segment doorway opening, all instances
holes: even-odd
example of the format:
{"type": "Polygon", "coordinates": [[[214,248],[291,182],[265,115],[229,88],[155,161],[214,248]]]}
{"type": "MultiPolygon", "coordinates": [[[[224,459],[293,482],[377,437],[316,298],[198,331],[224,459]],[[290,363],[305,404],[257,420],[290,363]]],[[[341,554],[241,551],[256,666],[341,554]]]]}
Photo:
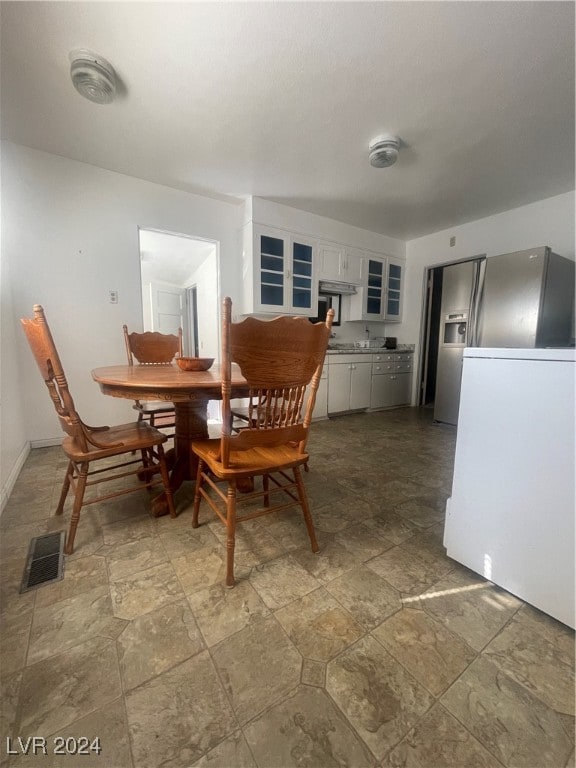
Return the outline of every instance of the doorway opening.
{"type": "Polygon", "coordinates": [[[219,312],[217,243],[180,234],[140,228],[139,233],[143,319],[143,331],[157,331],[163,333],[176,333],[180,326],[183,330],[184,355],[219,357],[219,312]]]}
{"type": "MultiPolygon", "coordinates": [[[[143,320],[143,330],[175,334],[180,326],[183,330],[183,355],[220,358],[219,283],[218,243],[182,234],[143,228],[139,228],[139,239],[143,320]]],[[[219,406],[217,401],[210,401],[208,415],[209,421],[219,420],[219,406]]]]}
{"type": "Polygon", "coordinates": [[[439,341],[440,313],[442,290],[443,267],[428,269],[424,305],[424,316],[425,320],[423,358],[421,384],[419,390],[420,398],[418,405],[426,407],[433,407],[435,398],[436,381],[439,341]]]}
{"type": "Polygon", "coordinates": [[[456,425],[458,412],[463,351],[465,346],[474,346],[476,342],[475,328],[482,285],[484,254],[467,259],[444,264],[426,269],[423,309],[422,342],[422,352],[419,376],[418,405],[434,409],[434,421],[456,425]]]}

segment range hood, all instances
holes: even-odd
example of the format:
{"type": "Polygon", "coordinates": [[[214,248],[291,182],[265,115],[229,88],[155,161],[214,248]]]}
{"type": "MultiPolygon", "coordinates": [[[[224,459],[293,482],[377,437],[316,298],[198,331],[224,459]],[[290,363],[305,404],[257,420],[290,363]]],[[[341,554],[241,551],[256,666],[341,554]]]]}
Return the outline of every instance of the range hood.
{"type": "Polygon", "coordinates": [[[319,292],[325,294],[357,294],[357,287],[352,284],[344,282],[334,281],[320,280],[319,285],[319,292]]]}

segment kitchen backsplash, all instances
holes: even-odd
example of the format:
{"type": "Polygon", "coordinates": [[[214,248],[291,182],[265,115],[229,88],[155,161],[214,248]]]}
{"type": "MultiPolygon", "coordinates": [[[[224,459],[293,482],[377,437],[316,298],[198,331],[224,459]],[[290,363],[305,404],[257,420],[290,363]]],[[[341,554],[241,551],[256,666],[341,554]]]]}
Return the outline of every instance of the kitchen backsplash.
{"type": "Polygon", "coordinates": [[[368,322],[342,322],[341,326],[333,326],[332,331],[335,336],[334,340],[343,343],[352,343],[362,340],[370,340],[376,338],[381,338],[385,337],[384,323],[368,322]],[[366,330],[368,327],[368,333],[366,330]]]}
{"type": "MultiPolygon", "coordinates": [[[[335,344],[344,344],[353,346],[358,342],[369,343],[370,347],[381,348],[384,346],[386,337],[384,323],[377,323],[343,322],[341,326],[332,327],[333,337],[330,341],[335,344]],[[368,333],[365,331],[368,327],[368,333]]],[[[412,344],[405,344],[398,341],[397,345],[397,349],[401,351],[413,351],[416,345],[412,344]]],[[[396,327],[390,326],[390,336],[396,336],[396,327]]]]}

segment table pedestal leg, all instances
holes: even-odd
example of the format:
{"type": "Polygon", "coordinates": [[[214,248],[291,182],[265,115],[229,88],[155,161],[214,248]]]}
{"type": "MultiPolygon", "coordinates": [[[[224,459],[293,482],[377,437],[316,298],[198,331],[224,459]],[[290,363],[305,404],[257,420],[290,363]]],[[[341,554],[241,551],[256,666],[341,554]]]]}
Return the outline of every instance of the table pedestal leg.
{"type": "MultiPolygon", "coordinates": [[[[175,461],[170,474],[170,483],[173,493],[178,489],[185,480],[195,480],[197,465],[197,460],[191,449],[192,440],[208,438],[207,415],[208,398],[199,397],[191,401],[175,403],[176,419],[176,426],[174,442],[175,452],[175,461]]],[[[169,513],[164,492],[152,502],[152,513],[155,518],[169,513]]]]}

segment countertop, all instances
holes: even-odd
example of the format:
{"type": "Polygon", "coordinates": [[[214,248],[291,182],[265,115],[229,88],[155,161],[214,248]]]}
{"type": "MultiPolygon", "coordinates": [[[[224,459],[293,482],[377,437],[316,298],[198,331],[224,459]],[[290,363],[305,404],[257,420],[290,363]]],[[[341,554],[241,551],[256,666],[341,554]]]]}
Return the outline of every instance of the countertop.
{"type": "Polygon", "coordinates": [[[365,348],[357,347],[352,344],[337,343],[328,345],[327,354],[331,355],[338,354],[359,354],[408,353],[414,353],[414,345],[406,344],[399,344],[396,349],[387,349],[384,347],[365,348]]]}

